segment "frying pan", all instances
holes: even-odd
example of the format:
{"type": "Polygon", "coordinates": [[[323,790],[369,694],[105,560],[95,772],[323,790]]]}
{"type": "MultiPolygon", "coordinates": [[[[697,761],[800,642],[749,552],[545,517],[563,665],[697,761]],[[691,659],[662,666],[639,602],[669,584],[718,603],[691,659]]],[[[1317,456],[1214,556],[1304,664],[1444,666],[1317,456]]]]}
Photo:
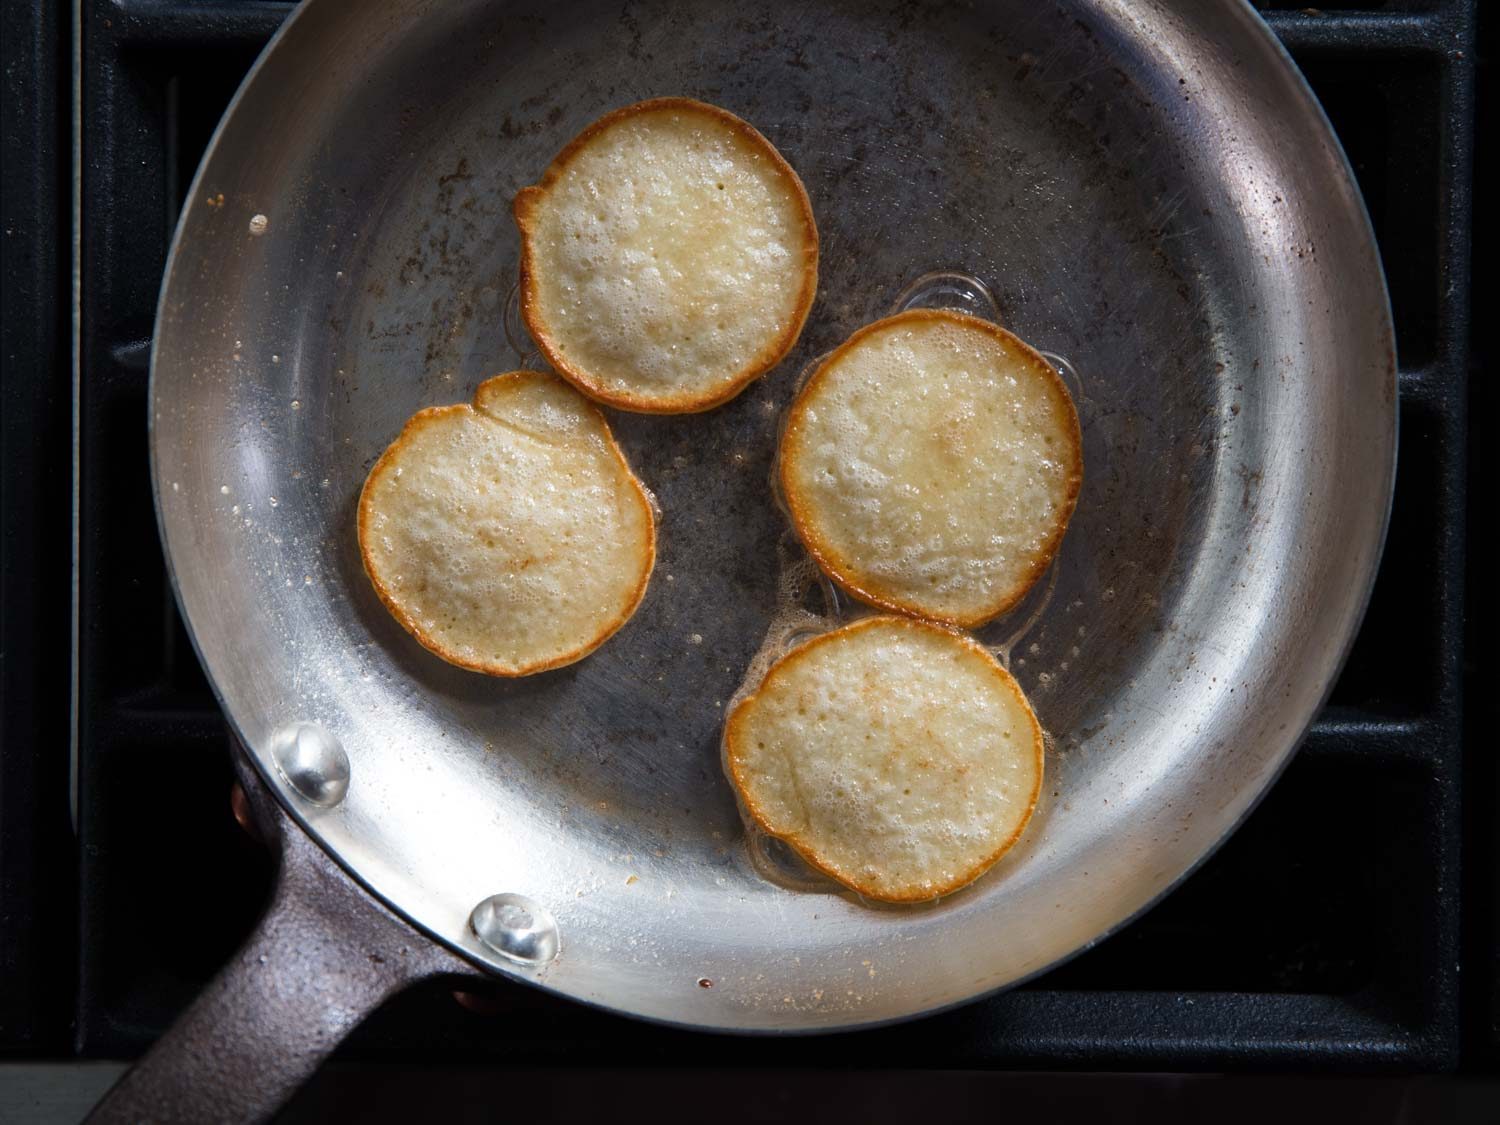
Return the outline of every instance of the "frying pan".
{"type": "MultiPolygon", "coordinates": [[[[1382,541],[1395,465],[1395,364],[1387,298],[1367,218],[1345,159],[1315,101],[1265,26],[1238,0],[987,0],[974,4],[728,1],[653,5],[310,0],[289,19],[245,82],[214,138],[182,214],[160,301],[149,404],[158,517],[180,605],[284,853],[281,889],[261,929],[195,1008],[99,1110],[102,1119],[269,1113],[363,1013],[403,982],[434,972],[488,972],[645,1019],[733,1032],[817,1032],[912,1018],[1018,983],[1099,940],[1159,897],[1222,841],[1274,780],[1328,691],[1366,603],[1382,541]],[[1042,804],[1022,844],[974,886],[925,908],[875,908],[777,869],[778,857],[748,840],[718,759],[723,712],[780,609],[778,580],[799,563],[768,485],[779,419],[805,364],[898,303],[976,304],[1075,372],[1087,480],[1050,580],[1028,605],[991,629],[1051,736],[1042,804]],[[823,238],[819,299],[794,355],[728,405],[701,417],[610,416],[629,459],[661,501],[659,561],[645,602],[626,628],[581,664],[517,681],[492,680],[445,665],[419,648],[382,609],[360,569],[353,510],[367,468],[416,409],[466,399],[479,379],[525,362],[529,345],[510,314],[519,253],[508,203],[586,123],[619,104],[670,92],[721,104],[766,132],[806,181],[823,238]]],[[[855,609],[808,600],[822,622],[855,609]]]]}

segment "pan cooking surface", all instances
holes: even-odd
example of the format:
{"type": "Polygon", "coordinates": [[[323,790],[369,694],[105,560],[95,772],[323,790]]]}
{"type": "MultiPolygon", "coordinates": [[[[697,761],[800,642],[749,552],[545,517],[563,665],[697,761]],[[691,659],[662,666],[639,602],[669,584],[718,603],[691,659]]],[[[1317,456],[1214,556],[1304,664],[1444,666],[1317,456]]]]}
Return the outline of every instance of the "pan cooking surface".
{"type": "MultiPolygon", "coordinates": [[[[300,819],[368,886],[433,935],[497,968],[573,996],[650,1017],[729,1028],[817,1029],[899,1018],[1012,983],[1093,941],[1157,897],[1222,838],[1275,775],[1324,695],[1363,607],[1383,532],[1394,454],[1394,367],[1384,289],[1361,205],[1321,114],[1254,15],[1236,5],[986,4],[971,8],[829,3],[813,9],[720,3],[660,7],[313,2],[288,24],[233,107],[193,190],[163,294],[150,403],[160,517],[186,618],[230,718],[300,819]],[[718,759],[721,718],[774,616],[787,532],[768,485],[777,427],[800,370],[935,270],[974,276],[992,288],[1002,324],[1077,370],[1086,483],[1046,601],[1012,650],[1012,667],[1053,739],[1039,811],[1021,844],[973,887],[931,907],[877,910],[815,885],[795,890],[759,875],[718,759]],[[823,239],[819,297],[797,349],[780,367],[716,412],[673,418],[607,412],[629,459],[662,504],[658,563],[644,604],[623,630],[583,663],[516,682],[452,669],[420,649],[381,608],[360,568],[353,513],[366,470],[416,409],[466,399],[481,378],[520,365],[528,345],[504,329],[519,253],[508,203],[585,124],[619,104],[676,93],[723,105],[764,131],[804,178],[823,239]],[[562,954],[539,970],[493,957],[467,930],[472,907],[495,893],[523,894],[556,916],[562,954]],[[332,809],[299,800],[269,765],[279,731],[315,722],[347,751],[350,789],[332,809]]],[[[1010,636],[1040,603],[1031,601],[995,628],[1010,636]]]]}

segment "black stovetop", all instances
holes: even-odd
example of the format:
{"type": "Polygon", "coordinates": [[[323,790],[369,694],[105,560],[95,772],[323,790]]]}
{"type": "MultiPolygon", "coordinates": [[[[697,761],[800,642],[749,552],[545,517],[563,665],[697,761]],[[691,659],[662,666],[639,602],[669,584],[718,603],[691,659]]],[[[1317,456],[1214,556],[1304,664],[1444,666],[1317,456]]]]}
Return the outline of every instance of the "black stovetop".
{"type": "MultiPolygon", "coordinates": [[[[493,1015],[458,1006],[443,989],[416,989],[376,1015],[341,1052],[345,1059],[497,1060],[510,1064],[723,1064],[1170,1069],[1283,1068],[1420,1071],[1495,1064],[1494,763],[1463,756],[1465,537],[1477,4],[1464,0],[1413,0],[1378,11],[1276,10],[1265,13],[1321,99],[1364,188],[1389,278],[1401,361],[1399,474],[1389,541],[1372,605],[1344,674],[1294,762],[1240,832],[1164,902],[1104,944],[1027,986],[912,1025],[807,1042],[726,1040],[634,1024],[523,989],[497,987],[493,1015]]],[[[79,29],[63,4],[6,5],[3,741],[0,769],[0,1055],[130,1058],[146,1047],[248,933],[270,887],[270,860],[232,821],[226,731],[168,591],[152,510],[144,423],[147,365],[155,300],[176,211],[215,121],[289,6],[245,0],[81,0],[79,29]],[[71,296],[73,35],[78,33],[77,305],[71,296]]]]}

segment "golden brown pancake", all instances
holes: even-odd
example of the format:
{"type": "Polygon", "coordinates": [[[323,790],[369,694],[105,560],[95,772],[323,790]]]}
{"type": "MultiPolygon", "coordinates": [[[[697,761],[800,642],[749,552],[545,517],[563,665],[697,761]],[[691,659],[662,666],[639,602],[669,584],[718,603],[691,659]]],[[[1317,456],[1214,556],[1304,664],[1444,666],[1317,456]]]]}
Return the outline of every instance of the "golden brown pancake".
{"type": "Polygon", "coordinates": [[[513,207],[522,238],[521,311],[533,339],[552,367],[587,394],[622,409],[658,413],[703,411],[728,400],[781,360],[794,345],[812,305],[817,278],[818,242],[810,202],[797,175],[764,136],[742,120],[719,108],[684,98],[661,98],[620,108],[592,124],[560,152],[538,183],[519,192],[513,207]]]}
{"type": "Polygon", "coordinates": [[[869,604],[965,627],[977,626],[1013,606],[1044,571],[1059,547],[1082,481],[1081,433],[1074,405],[1057,372],[1030,346],[988,321],[949,311],[911,310],[874,323],[857,331],[816,369],[791,407],[780,447],[779,480],[795,528],[812,555],[838,585],[869,604]]]}
{"type": "Polygon", "coordinates": [[[1018,839],[1036,804],[1042,778],[1043,745],[1040,727],[1017,684],[989,652],[964,635],[910,618],[881,616],[862,620],[806,642],[772,667],[759,687],[732,709],[725,728],[726,768],[748,814],[764,831],[789,843],[809,863],[867,898],[891,902],[921,902],[962,888],[992,866],[1018,839]]]}
{"type": "Polygon", "coordinates": [[[366,571],[386,607],[421,644],[452,664],[497,676],[520,676],[570,663],[590,653],[627,621],[644,596],[655,555],[655,521],[648,499],[596,407],[554,375],[519,370],[489,379],[477,389],[473,403],[436,407],[418,412],[370,471],[358,505],[358,537],[366,571]]]}

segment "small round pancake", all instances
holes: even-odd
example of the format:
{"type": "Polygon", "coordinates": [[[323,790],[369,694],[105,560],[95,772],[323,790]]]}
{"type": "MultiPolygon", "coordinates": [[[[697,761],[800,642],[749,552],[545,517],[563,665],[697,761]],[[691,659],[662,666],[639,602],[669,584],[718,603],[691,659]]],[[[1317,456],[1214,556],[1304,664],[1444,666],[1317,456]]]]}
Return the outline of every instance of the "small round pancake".
{"type": "Polygon", "coordinates": [[[358,511],[358,538],[366,571],[386,608],[423,646],[455,665],[496,676],[520,676],[571,663],[590,653],[627,621],[644,596],[655,555],[655,519],[649,502],[597,408],[553,374],[519,371],[490,378],[478,387],[472,403],[430,408],[417,413],[372,468],[362,491],[358,511]]]}
{"type": "Polygon", "coordinates": [[[1059,546],[1083,480],[1081,437],[1075,406],[1056,371],[1031,347],[989,321],[954,312],[922,309],[902,313],[861,328],[819,366],[792,404],[779,449],[780,483],[794,526],[809,551],[833,580],[852,595],[880,607],[971,628],[1014,606],[1044,571],[1059,546]]]}
{"type": "Polygon", "coordinates": [[[728,772],[748,813],[763,830],[790,843],[808,862],[867,898],[891,902],[919,902],[952,892],[979,877],[1015,843],[1033,812],[1040,789],[1043,764],[1042,732],[1019,686],[990,653],[966,636],[917,620],[885,616],[864,619],[804,643],[771,668],[758,690],[735,706],[726,722],[725,751],[728,772]]]}
{"type": "Polygon", "coordinates": [[[591,125],[558,154],[537,185],[522,189],[513,204],[522,239],[521,312],[533,339],[550,364],[585,393],[622,409],[658,414],[703,411],[731,399],[790,352],[811,308],[817,280],[818,242],[810,201],[797,175],[761,133],[724,110],[685,98],[661,98],[620,108],[591,125]]]}

